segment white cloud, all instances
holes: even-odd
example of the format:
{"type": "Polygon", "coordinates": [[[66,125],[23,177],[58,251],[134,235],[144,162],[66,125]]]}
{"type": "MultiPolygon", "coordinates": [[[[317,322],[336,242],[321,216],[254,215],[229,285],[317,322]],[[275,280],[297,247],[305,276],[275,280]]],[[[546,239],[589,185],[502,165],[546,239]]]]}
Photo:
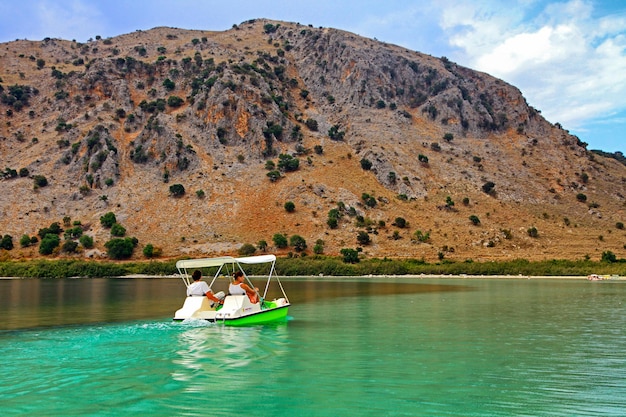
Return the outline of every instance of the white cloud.
{"type": "Polygon", "coordinates": [[[530,14],[541,4],[530,2],[507,3],[509,9],[490,9],[494,4],[477,6],[472,3],[448,6],[442,14],[441,26],[449,35],[451,45],[459,49],[460,56],[452,57],[463,64],[494,75],[520,88],[531,105],[540,109],[545,117],[552,122],[561,122],[565,127],[576,128],[595,118],[599,118],[626,110],[626,21],[621,15],[594,18],[592,3],[580,0],[548,4],[537,14],[530,14]]]}
{"type": "Polygon", "coordinates": [[[544,27],[535,32],[518,34],[506,39],[498,45],[490,52],[484,54],[476,59],[476,64],[479,69],[494,74],[508,75],[515,72],[520,68],[530,66],[541,65],[554,60],[556,54],[561,55],[568,49],[562,45],[562,40],[567,37],[571,37],[573,33],[572,28],[562,26],[556,28],[544,27]]]}
{"type": "Polygon", "coordinates": [[[35,11],[35,18],[37,19],[44,37],[56,37],[66,39],[76,39],[83,42],[89,38],[94,38],[103,28],[101,14],[97,8],[87,2],[78,0],[65,2],[44,1],[38,2],[35,11]]]}

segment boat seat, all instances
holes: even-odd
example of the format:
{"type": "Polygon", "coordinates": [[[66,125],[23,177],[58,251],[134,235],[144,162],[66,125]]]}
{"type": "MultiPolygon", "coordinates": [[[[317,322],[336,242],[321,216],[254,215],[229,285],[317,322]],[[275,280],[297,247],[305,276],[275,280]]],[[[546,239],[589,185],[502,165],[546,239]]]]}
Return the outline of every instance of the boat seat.
{"type": "Polygon", "coordinates": [[[223,306],[219,311],[216,316],[217,319],[224,318],[232,318],[260,311],[261,308],[260,303],[254,304],[251,303],[247,295],[230,295],[225,298],[223,306]]]}
{"type": "Polygon", "coordinates": [[[196,317],[202,312],[205,311],[214,310],[210,301],[206,296],[188,296],[185,300],[182,308],[176,311],[174,319],[179,320],[196,317]]]}

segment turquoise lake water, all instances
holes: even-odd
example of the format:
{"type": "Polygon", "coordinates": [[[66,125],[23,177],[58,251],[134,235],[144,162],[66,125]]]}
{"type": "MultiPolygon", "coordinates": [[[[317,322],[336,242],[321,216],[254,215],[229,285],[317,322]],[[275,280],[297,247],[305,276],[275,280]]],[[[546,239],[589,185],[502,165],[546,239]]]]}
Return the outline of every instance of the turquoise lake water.
{"type": "Polygon", "coordinates": [[[178,279],[0,280],[0,313],[5,321],[0,329],[0,408],[2,415],[99,416],[137,415],[166,416],[357,416],[624,416],[626,412],[626,282],[588,282],[583,280],[467,279],[397,279],[283,279],[283,283],[292,303],[288,322],[271,326],[232,328],[201,322],[173,323],[170,318],[183,301],[184,288],[178,279]]]}

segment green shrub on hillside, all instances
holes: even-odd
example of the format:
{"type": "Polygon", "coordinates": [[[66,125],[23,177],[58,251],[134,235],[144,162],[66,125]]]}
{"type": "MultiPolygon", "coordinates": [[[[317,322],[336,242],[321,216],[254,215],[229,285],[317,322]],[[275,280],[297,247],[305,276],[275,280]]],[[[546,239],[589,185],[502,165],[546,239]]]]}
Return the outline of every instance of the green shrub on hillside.
{"type": "Polygon", "coordinates": [[[107,212],[106,214],[100,217],[100,221],[102,226],[106,228],[111,228],[116,222],[116,217],[114,213],[112,212],[107,212]]]}
{"type": "Polygon", "coordinates": [[[299,166],[299,159],[287,154],[279,154],[279,160],[277,165],[280,170],[286,172],[292,172],[298,170],[299,166]]]}
{"type": "Polygon", "coordinates": [[[107,251],[108,256],[112,259],[126,259],[131,257],[134,249],[137,243],[137,239],[128,237],[126,238],[116,238],[112,239],[105,243],[105,247],[107,251]]]}
{"type": "Polygon", "coordinates": [[[332,229],[334,229],[338,227],[338,223],[340,218],[342,217],[341,213],[338,209],[334,208],[336,209],[331,209],[328,214],[327,225],[332,229]]]}
{"type": "Polygon", "coordinates": [[[347,248],[344,248],[340,250],[340,252],[343,257],[343,262],[346,263],[354,264],[359,262],[358,250],[347,248]]]}
{"type": "Polygon", "coordinates": [[[20,239],[20,245],[22,248],[29,247],[31,244],[31,237],[28,235],[24,234],[20,239]]]}
{"type": "Polygon", "coordinates": [[[295,210],[295,204],[291,201],[287,201],[284,205],[285,210],[290,213],[294,212],[295,210]]]}
{"type": "Polygon", "coordinates": [[[0,249],[11,250],[13,249],[14,245],[12,236],[5,234],[0,240],[0,249]]]}
{"type": "Polygon", "coordinates": [[[75,226],[75,227],[68,229],[65,230],[65,232],[64,236],[66,240],[78,239],[79,238],[83,235],[83,231],[82,227],[78,226],[75,226]]]}
{"type": "Polygon", "coordinates": [[[273,137],[279,140],[282,138],[283,129],[282,125],[275,123],[272,121],[267,121],[266,124],[266,128],[263,129],[263,134],[266,139],[273,137]]]}
{"type": "Polygon", "coordinates": [[[275,182],[279,180],[281,178],[281,174],[280,172],[276,170],[272,170],[266,174],[268,178],[269,178],[271,182],[275,182]]]}
{"type": "Polygon", "coordinates": [[[367,193],[362,193],[361,199],[365,204],[367,207],[374,208],[377,204],[375,197],[367,193]]]}
{"type": "Polygon", "coordinates": [[[327,225],[332,229],[336,229],[338,226],[338,219],[334,217],[329,217],[327,220],[327,225]]]}
{"type": "Polygon", "coordinates": [[[370,235],[367,232],[363,231],[359,231],[357,235],[357,242],[362,245],[368,245],[371,241],[370,235]]]}
{"type": "Polygon", "coordinates": [[[313,252],[318,255],[322,254],[324,250],[324,242],[322,239],[318,239],[313,249],[313,252]]]}
{"type": "Polygon", "coordinates": [[[250,243],[246,243],[241,246],[238,251],[238,254],[242,256],[248,256],[253,255],[256,251],[256,247],[250,243]]]}
{"type": "Polygon", "coordinates": [[[340,131],[339,129],[339,125],[334,125],[329,129],[328,134],[329,138],[336,141],[341,141],[344,139],[345,133],[344,131],[340,131]]]}
{"type": "Polygon", "coordinates": [[[430,239],[430,232],[422,232],[421,230],[417,230],[414,235],[416,240],[423,243],[428,242],[430,239]]]}
{"type": "Polygon", "coordinates": [[[175,89],[175,83],[171,80],[168,78],[166,78],[163,82],[162,84],[166,89],[170,91],[175,89]]]}
{"type": "Polygon", "coordinates": [[[93,247],[93,239],[91,236],[87,235],[82,235],[79,239],[80,244],[81,244],[84,248],[89,249],[93,247]]]}
{"type": "Polygon", "coordinates": [[[39,253],[42,255],[48,255],[52,254],[54,250],[58,247],[60,243],[60,239],[58,235],[49,233],[44,236],[41,241],[39,248],[39,253]]]}
{"type": "Polygon", "coordinates": [[[407,227],[407,223],[405,219],[402,217],[396,217],[393,224],[394,225],[399,228],[403,228],[407,227]]]}
{"type": "Polygon", "coordinates": [[[306,120],[305,124],[309,130],[313,131],[317,131],[318,129],[318,122],[314,119],[313,119],[310,118],[306,120]]]}
{"type": "Polygon", "coordinates": [[[283,234],[278,233],[273,235],[272,240],[277,248],[281,249],[284,248],[288,247],[288,242],[287,237],[283,234]]]}
{"type": "Polygon", "coordinates": [[[306,242],[304,238],[298,235],[292,235],[290,238],[290,244],[297,252],[301,252],[305,250],[306,250],[307,246],[306,242]]]}
{"type": "Polygon", "coordinates": [[[151,258],[155,257],[160,256],[161,252],[161,250],[160,249],[155,247],[151,244],[147,244],[143,249],[143,255],[147,258],[151,258]]]}
{"type": "Polygon", "coordinates": [[[181,184],[174,184],[169,187],[170,194],[175,197],[177,198],[181,197],[185,195],[185,189],[183,185],[181,184]]]}
{"type": "Polygon", "coordinates": [[[175,108],[179,107],[184,103],[184,99],[181,98],[177,96],[169,96],[167,102],[168,106],[175,108]]]}
{"type": "Polygon", "coordinates": [[[612,263],[617,261],[617,257],[616,256],[613,252],[609,251],[605,251],[602,253],[601,260],[603,262],[612,263]]]}
{"type": "Polygon", "coordinates": [[[62,251],[68,253],[75,253],[78,246],[78,243],[72,240],[68,240],[67,242],[66,240],[62,246],[62,251]]]}
{"type": "Polygon", "coordinates": [[[482,189],[486,194],[490,194],[490,195],[494,193],[495,183],[490,181],[483,183],[482,189]]]}
{"type": "Polygon", "coordinates": [[[44,187],[48,185],[48,181],[46,177],[42,175],[35,175],[34,177],[33,175],[34,187],[35,189],[44,187]]]}
{"type": "Polygon", "coordinates": [[[39,229],[38,233],[39,237],[43,239],[46,235],[51,234],[58,235],[63,232],[63,230],[58,222],[54,222],[47,228],[45,228],[39,229]]]}
{"type": "Polygon", "coordinates": [[[111,235],[114,236],[118,237],[122,237],[126,234],[126,230],[123,226],[118,223],[114,223],[111,227],[111,235]]]}

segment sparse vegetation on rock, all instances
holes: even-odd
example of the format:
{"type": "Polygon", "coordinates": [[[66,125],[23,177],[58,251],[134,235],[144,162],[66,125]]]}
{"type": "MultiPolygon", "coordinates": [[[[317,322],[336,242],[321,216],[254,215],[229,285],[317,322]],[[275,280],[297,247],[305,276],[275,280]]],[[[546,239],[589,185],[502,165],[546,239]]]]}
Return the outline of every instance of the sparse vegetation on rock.
{"type": "MultiPolygon", "coordinates": [[[[0,62],[0,114],[4,115],[2,184],[0,230],[11,236],[22,236],[17,247],[2,253],[8,257],[102,257],[116,221],[101,223],[100,218],[113,211],[141,241],[157,242],[163,257],[233,254],[241,243],[270,241],[269,225],[288,241],[257,249],[300,258],[303,252],[289,246],[288,236],[299,236],[315,244],[313,253],[335,256],[352,243],[359,228],[374,239],[358,258],[414,256],[438,262],[441,253],[449,263],[471,259],[484,260],[600,257],[602,251],[613,251],[619,259],[626,256],[622,233],[626,170],[622,154],[587,150],[585,141],[544,120],[539,110],[530,107],[517,88],[493,77],[438,58],[361,37],[341,30],[259,19],[235,25],[228,33],[190,31],[163,27],[103,40],[101,47],[76,50],[76,43],[59,39],[46,42],[4,42],[0,62]],[[380,231],[400,217],[427,232],[380,231]],[[44,227],[69,215],[82,219],[85,226],[44,227]],[[81,248],[55,244],[65,227],[65,241],[80,242],[81,248]],[[541,239],[528,239],[528,223],[541,230],[541,239]],[[291,215],[284,201],[298,202],[298,216],[291,215]],[[184,196],[184,187],[192,187],[197,198],[166,198],[184,196]],[[39,242],[28,239],[38,230],[39,242]],[[12,59],[22,54],[36,59],[12,59]],[[503,230],[513,231],[508,239],[503,230]]],[[[124,235],[111,246],[127,247],[124,235]]],[[[130,257],[142,257],[140,251],[131,251],[130,257]]]]}

